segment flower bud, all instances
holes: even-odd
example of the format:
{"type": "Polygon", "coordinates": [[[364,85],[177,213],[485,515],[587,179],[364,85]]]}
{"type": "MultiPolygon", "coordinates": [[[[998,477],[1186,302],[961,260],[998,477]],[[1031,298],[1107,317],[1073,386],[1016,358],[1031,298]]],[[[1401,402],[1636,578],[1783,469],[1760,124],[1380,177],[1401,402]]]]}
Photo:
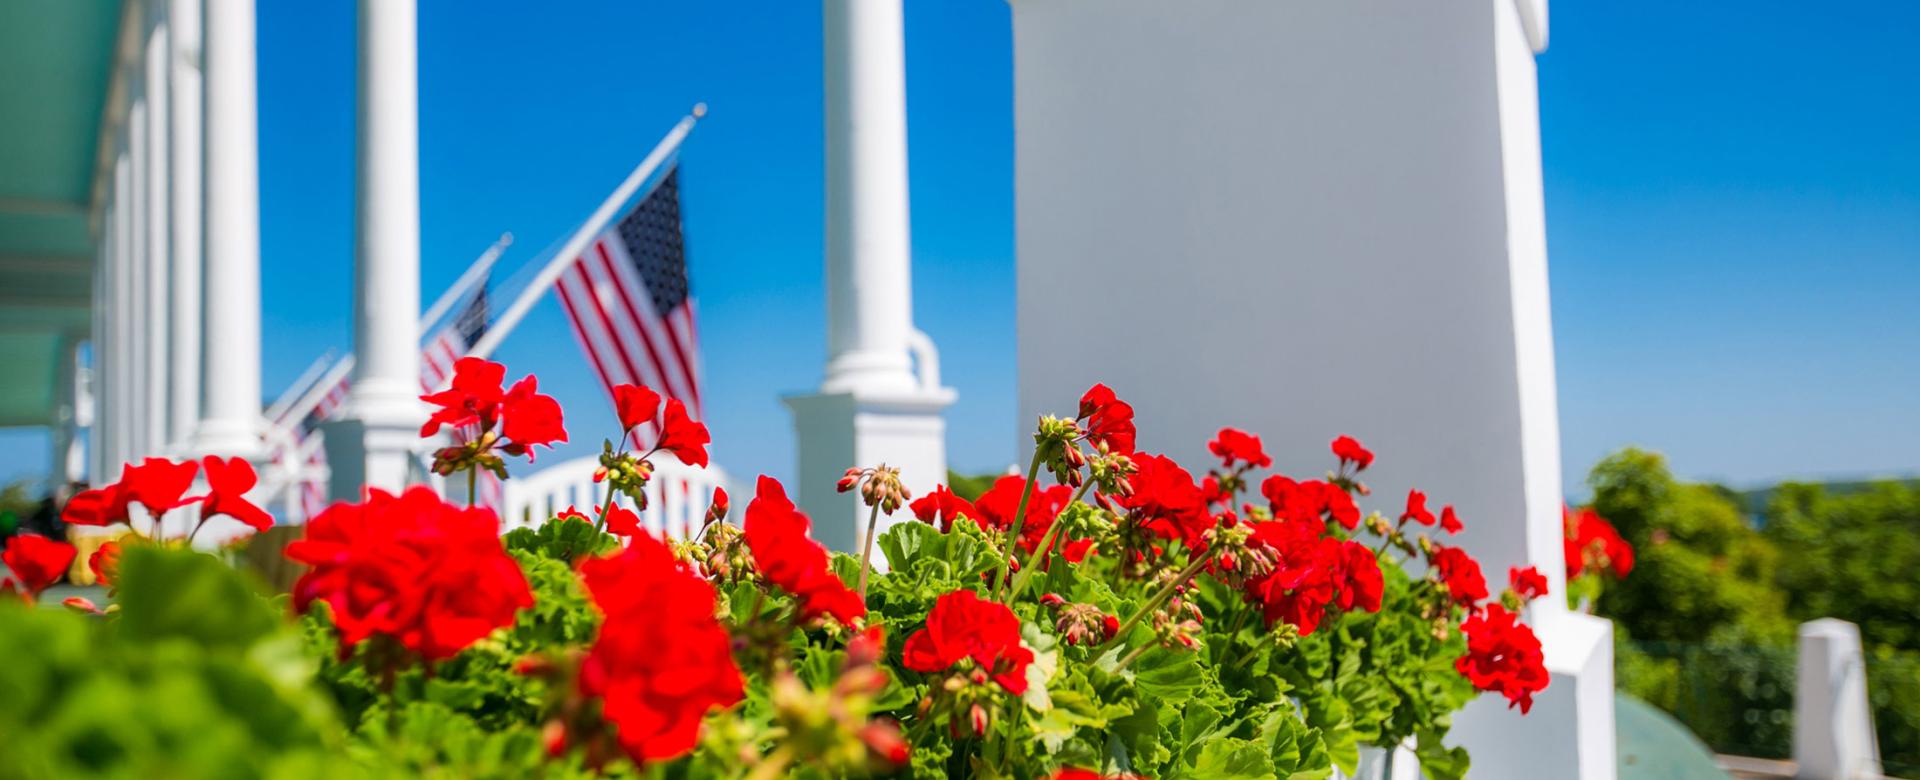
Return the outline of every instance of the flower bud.
{"type": "Polygon", "coordinates": [[[729,496],[723,487],[716,487],[707,515],[707,522],[712,523],[724,521],[728,515],[730,509],[729,496]]]}
{"type": "Polygon", "coordinates": [[[887,721],[875,721],[862,728],[859,733],[860,739],[879,760],[896,767],[905,765],[910,759],[910,746],[900,733],[898,727],[887,721]]]}
{"type": "Polygon", "coordinates": [[[990,725],[989,713],[979,703],[971,706],[969,714],[971,725],[976,736],[984,737],[990,725]]]}
{"type": "Polygon", "coordinates": [[[1046,593],[1040,599],[1040,603],[1050,607],[1058,607],[1065,603],[1064,598],[1054,593],[1046,593]]]}

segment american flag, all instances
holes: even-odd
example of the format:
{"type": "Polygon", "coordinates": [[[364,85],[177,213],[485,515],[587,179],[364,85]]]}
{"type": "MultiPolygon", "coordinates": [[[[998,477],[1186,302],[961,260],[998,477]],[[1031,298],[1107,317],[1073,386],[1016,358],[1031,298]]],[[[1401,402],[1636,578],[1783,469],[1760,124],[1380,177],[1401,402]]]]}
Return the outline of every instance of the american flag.
{"type": "MultiPolygon", "coordinates": [[[[685,403],[691,417],[702,419],[699,352],[696,331],[696,304],[689,287],[675,164],[628,213],[594,239],[560,276],[555,287],[576,335],[609,395],[618,384],[641,384],[685,403]]],[[[635,447],[650,448],[657,433],[655,426],[643,426],[635,432],[635,447]]]]}
{"type": "MultiPolygon", "coordinates": [[[[454,364],[487,330],[489,313],[485,278],[451,321],[434,332],[426,341],[421,359],[421,386],[423,394],[443,389],[451,379],[454,364]]],[[[292,429],[293,451],[277,457],[303,457],[310,467],[324,467],[327,457],[312,436],[317,427],[337,414],[347,401],[352,375],[348,373],[338,378],[304,419],[292,429]]],[[[328,487],[323,481],[307,480],[298,486],[302,515],[310,518],[328,506],[328,487]]],[[[497,477],[483,470],[477,479],[475,503],[500,512],[504,505],[503,485],[497,477]]]]}

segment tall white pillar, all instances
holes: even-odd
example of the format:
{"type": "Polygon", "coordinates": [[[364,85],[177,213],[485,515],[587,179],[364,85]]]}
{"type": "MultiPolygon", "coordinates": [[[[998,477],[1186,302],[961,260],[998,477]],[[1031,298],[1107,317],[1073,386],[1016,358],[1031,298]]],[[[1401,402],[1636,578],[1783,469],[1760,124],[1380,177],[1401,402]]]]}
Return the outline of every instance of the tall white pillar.
{"type": "Polygon", "coordinates": [[[175,450],[185,450],[199,418],[200,388],[202,249],[202,189],[201,10],[202,0],[171,0],[168,21],[171,54],[168,59],[170,115],[169,131],[171,200],[170,222],[171,260],[170,364],[166,439],[175,450]]]}
{"type": "Polygon", "coordinates": [[[112,345],[107,379],[112,389],[105,411],[107,434],[110,445],[107,467],[102,476],[107,483],[118,479],[122,464],[133,459],[128,433],[130,429],[129,400],[133,379],[131,353],[135,329],[132,315],[133,232],[131,227],[132,195],[130,168],[126,152],[123,147],[115,161],[115,192],[112,209],[113,233],[112,306],[110,310],[112,345]]]}
{"type": "MultiPolygon", "coordinates": [[[[1163,2],[1159,0],[1014,0],[1019,406],[1023,426],[1042,413],[1068,413],[1087,386],[1104,381],[1139,410],[1139,445],[1199,465],[1210,459],[1203,446],[1222,425],[1251,430],[1284,445],[1273,452],[1279,471],[1311,477],[1332,465],[1325,443],[1338,434],[1355,434],[1381,455],[1368,475],[1376,507],[1393,515],[1411,486],[1458,508],[1467,530],[1447,540],[1474,553],[1495,584],[1514,566],[1535,565],[1562,590],[1561,488],[1534,58],[1545,45],[1546,0],[1395,4],[1388,14],[1381,3],[1163,2]]],[[[1456,717],[1448,742],[1470,749],[1474,778],[1613,778],[1615,770],[1610,622],[1568,612],[1558,594],[1529,608],[1553,678],[1527,717],[1486,695],[1456,717]]]]}
{"type": "Polygon", "coordinates": [[[1803,623],[1799,628],[1794,723],[1794,754],[1800,780],[1877,780],[1883,773],[1869,698],[1862,641],[1857,625],[1831,617],[1803,623]]]}
{"type": "Polygon", "coordinates": [[[49,491],[57,491],[66,484],[79,479],[84,469],[78,432],[82,419],[82,407],[85,403],[79,359],[80,340],[75,333],[63,334],[59,345],[55,394],[56,408],[49,465],[49,491]]]}
{"type": "Polygon", "coordinates": [[[254,0],[206,0],[204,22],[205,100],[205,259],[202,289],[201,413],[192,449],[197,453],[256,458],[261,453],[259,236],[256,61],[254,0]]]}
{"type": "Polygon", "coordinates": [[[828,361],[819,393],[785,399],[795,416],[799,458],[799,504],[815,517],[822,542],[849,551],[861,542],[867,517],[850,494],[836,494],[833,484],[848,466],[887,464],[901,469],[905,485],[918,496],[946,480],[943,411],[956,396],[937,382],[937,359],[930,340],[913,328],[906,131],[903,11],[900,0],[823,0],[824,109],[826,132],[826,242],[828,361]]]}
{"type": "Polygon", "coordinates": [[[169,142],[168,29],[160,3],[150,7],[155,20],[147,41],[144,70],[147,110],[145,137],[146,270],[147,282],[142,292],[146,316],[142,323],[147,346],[140,400],[140,429],[145,445],[143,454],[160,454],[168,450],[167,401],[172,370],[170,330],[171,247],[169,240],[171,214],[169,174],[171,150],[169,142]]]}
{"type": "Polygon", "coordinates": [[[135,84],[135,97],[127,115],[129,190],[127,201],[130,255],[128,320],[131,329],[128,356],[126,396],[122,404],[130,460],[150,454],[146,428],[146,395],[150,384],[149,357],[154,340],[150,331],[151,246],[148,226],[150,222],[148,112],[140,69],[136,67],[128,82],[135,84]]]}
{"type": "Polygon", "coordinates": [[[343,499],[357,498],[365,487],[395,491],[406,486],[424,413],[420,396],[418,127],[417,66],[417,13],[414,0],[360,0],[359,11],[358,89],[357,236],[355,304],[355,374],[345,416],[326,430],[332,496],[343,499]]]}

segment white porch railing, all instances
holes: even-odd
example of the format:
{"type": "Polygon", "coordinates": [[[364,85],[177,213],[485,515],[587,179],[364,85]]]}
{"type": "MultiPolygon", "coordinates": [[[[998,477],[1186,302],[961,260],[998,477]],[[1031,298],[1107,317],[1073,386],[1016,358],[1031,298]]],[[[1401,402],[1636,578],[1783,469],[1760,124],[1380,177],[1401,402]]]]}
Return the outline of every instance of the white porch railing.
{"type": "MultiPolygon", "coordinates": [[[[503,530],[536,526],[570,506],[592,517],[606,497],[606,484],[593,482],[593,473],[599,466],[598,456],[588,456],[551,465],[531,475],[515,476],[504,483],[503,530]]],[[[716,467],[701,468],[686,465],[669,457],[654,459],[655,472],[646,489],[647,509],[640,513],[643,526],[655,534],[673,538],[686,538],[701,527],[716,487],[726,487],[734,493],[724,472],[716,467]]],[[[633,510],[633,501],[624,495],[616,497],[616,505],[633,510]]]]}

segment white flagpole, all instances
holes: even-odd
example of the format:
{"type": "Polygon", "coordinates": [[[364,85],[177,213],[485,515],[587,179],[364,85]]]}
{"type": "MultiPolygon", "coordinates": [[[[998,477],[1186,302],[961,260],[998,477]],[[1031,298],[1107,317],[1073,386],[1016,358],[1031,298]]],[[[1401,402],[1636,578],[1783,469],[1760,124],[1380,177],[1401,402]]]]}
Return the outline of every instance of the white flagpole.
{"type": "Polygon", "coordinates": [[[690,114],[678,122],[673,128],[560,249],[513,303],[468,352],[467,356],[485,358],[493,352],[543,294],[613,218],[618,210],[683,141],[699,118],[704,116],[706,109],[703,103],[695,106],[690,114]]]}
{"type": "Polygon", "coordinates": [[[513,240],[512,234],[508,232],[501,235],[434,303],[420,318],[419,322],[423,332],[449,310],[494,264],[513,240]]]}

